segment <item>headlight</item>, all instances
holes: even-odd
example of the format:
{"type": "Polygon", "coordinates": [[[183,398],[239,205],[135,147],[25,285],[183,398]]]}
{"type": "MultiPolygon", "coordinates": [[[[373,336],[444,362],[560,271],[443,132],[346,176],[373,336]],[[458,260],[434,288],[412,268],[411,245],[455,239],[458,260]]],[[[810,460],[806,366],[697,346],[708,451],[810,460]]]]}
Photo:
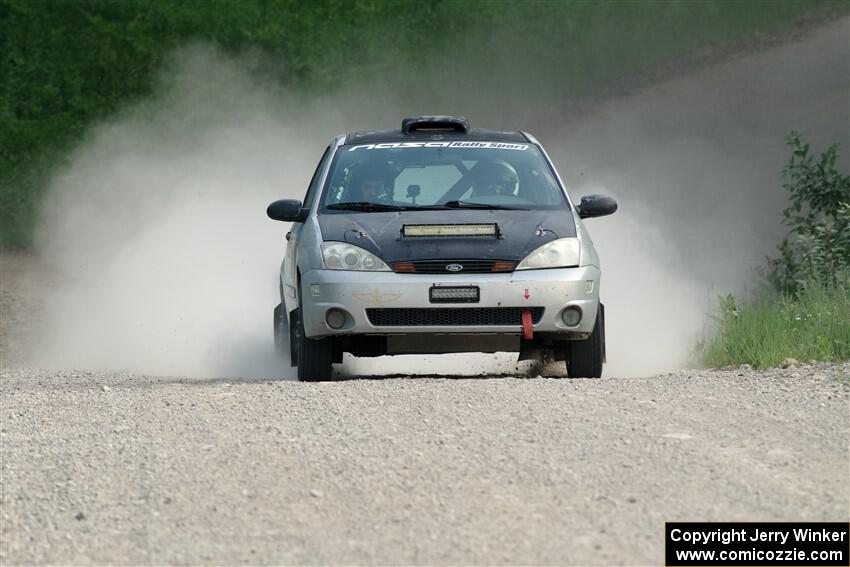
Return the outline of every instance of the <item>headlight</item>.
{"type": "Polygon", "coordinates": [[[373,254],[361,248],[346,243],[338,242],[323,242],[321,245],[323,260],[326,269],[335,270],[378,271],[390,271],[389,267],[383,261],[373,254]]]}
{"type": "Polygon", "coordinates": [[[539,247],[520,262],[516,270],[579,266],[580,259],[580,244],[578,238],[562,238],[548,243],[539,247]]]}

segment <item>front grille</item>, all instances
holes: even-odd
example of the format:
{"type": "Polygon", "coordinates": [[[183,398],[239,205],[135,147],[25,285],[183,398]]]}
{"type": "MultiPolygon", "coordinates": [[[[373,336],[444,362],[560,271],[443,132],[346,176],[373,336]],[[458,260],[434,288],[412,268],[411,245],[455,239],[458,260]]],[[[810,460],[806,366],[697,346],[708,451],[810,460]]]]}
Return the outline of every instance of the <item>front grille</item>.
{"type": "Polygon", "coordinates": [[[512,272],[517,262],[498,260],[466,259],[439,259],[437,260],[419,260],[399,262],[393,262],[392,267],[395,272],[409,273],[438,274],[456,274],[460,275],[474,273],[512,272]],[[463,266],[461,270],[449,270],[445,268],[451,265],[463,266]]]}
{"type": "Polygon", "coordinates": [[[531,312],[533,324],[537,324],[542,318],[544,311],[544,307],[504,307],[470,308],[366,308],[366,314],[371,324],[379,327],[384,326],[521,326],[521,313],[525,308],[531,312]]]}

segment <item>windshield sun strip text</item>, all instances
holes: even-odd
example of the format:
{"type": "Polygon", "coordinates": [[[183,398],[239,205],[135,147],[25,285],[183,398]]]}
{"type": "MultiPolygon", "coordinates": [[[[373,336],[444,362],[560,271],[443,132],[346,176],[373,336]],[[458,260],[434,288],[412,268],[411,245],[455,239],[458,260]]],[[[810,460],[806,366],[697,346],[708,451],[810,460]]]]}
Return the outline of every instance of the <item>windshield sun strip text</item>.
{"type": "Polygon", "coordinates": [[[394,142],[360,145],[354,146],[348,149],[349,152],[361,149],[371,150],[376,149],[393,149],[416,148],[457,148],[490,149],[525,150],[529,148],[529,144],[518,144],[502,142],[470,141],[430,141],[428,142],[394,142]]]}

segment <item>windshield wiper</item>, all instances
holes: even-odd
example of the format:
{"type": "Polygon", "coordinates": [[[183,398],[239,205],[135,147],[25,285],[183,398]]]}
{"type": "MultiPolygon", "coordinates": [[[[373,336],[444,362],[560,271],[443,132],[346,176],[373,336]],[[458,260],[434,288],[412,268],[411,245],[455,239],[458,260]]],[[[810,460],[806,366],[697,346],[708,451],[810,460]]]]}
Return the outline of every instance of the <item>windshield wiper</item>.
{"type": "Polygon", "coordinates": [[[353,210],[367,212],[400,211],[439,210],[444,210],[446,206],[440,205],[424,205],[420,206],[416,205],[406,206],[369,202],[360,201],[356,202],[352,202],[334,203],[326,206],[325,209],[332,209],[353,210]]]}
{"type": "Polygon", "coordinates": [[[524,208],[491,204],[470,202],[457,200],[453,200],[442,204],[437,205],[409,206],[402,206],[383,203],[379,203],[363,201],[335,203],[327,205],[325,209],[348,210],[367,212],[406,211],[425,210],[439,210],[447,208],[460,208],[500,210],[529,210],[524,208]]]}
{"type": "Polygon", "coordinates": [[[452,200],[442,204],[446,207],[451,208],[466,208],[485,209],[508,210],[529,210],[525,208],[500,205],[492,204],[471,202],[459,200],[452,200]]]}
{"type": "Polygon", "coordinates": [[[325,207],[328,209],[336,209],[362,211],[365,212],[394,211],[407,210],[407,208],[402,206],[362,201],[356,202],[346,202],[329,204],[325,207]]]}

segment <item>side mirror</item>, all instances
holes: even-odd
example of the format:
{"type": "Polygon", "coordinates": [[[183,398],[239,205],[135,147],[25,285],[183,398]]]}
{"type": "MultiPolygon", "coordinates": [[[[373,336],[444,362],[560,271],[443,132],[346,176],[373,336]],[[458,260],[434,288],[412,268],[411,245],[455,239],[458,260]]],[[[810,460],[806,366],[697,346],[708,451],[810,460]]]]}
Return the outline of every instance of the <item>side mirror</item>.
{"type": "Polygon", "coordinates": [[[286,222],[304,222],[309,214],[309,209],[302,208],[302,201],[291,199],[273,201],[267,208],[267,214],[271,219],[286,222]]]}
{"type": "Polygon", "coordinates": [[[576,208],[581,219],[605,216],[613,213],[617,210],[618,206],[616,202],[612,197],[605,195],[587,195],[581,197],[581,204],[576,208]]]}

